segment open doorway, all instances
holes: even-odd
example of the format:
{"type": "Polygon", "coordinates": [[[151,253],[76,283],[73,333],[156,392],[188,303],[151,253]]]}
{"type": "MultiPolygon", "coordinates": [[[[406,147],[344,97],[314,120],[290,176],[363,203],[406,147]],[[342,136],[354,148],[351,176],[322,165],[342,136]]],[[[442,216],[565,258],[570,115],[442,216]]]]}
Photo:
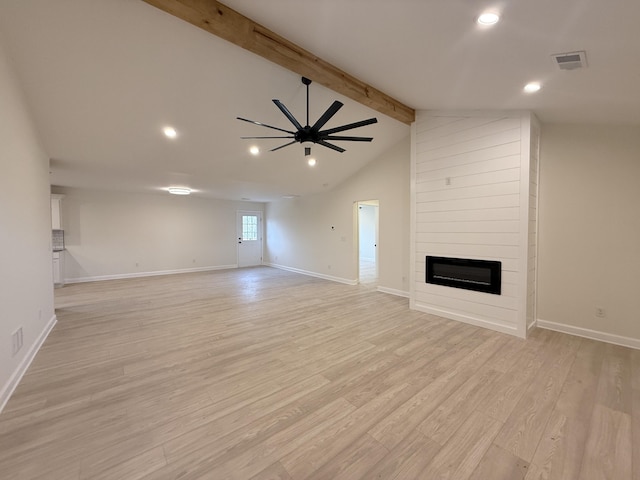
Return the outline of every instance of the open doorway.
{"type": "Polygon", "coordinates": [[[379,200],[358,201],[358,250],[359,272],[359,282],[363,284],[370,284],[375,285],[378,281],[378,233],[379,211],[379,200]]]}

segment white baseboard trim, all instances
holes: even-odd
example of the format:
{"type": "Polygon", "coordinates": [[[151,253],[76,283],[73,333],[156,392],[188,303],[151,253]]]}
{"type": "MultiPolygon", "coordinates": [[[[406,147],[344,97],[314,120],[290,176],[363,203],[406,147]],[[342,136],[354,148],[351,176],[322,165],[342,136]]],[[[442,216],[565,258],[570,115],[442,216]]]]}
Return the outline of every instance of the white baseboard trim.
{"type": "Polygon", "coordinates": [[[0,391],[0,414],[8,401],[20,382],[42,345],[57,322],[57,318],[54,314],[31,347],[7,382],[0,391]]]}
{"type": "Polygon", "coordinates": [[[358,281],[356,280],[347,279],[323,274],[304,270],[277,264],[269,263],[265,263],[264,265],[283,270],[292,272],[323,279],[345,284],[350,285],[357,285],[358,281]]]}
{"type": "Polygon", "coordinates": [[[377,286],[377,291],[406,298],[410,298],[410,293],[405,291],[390,288],[381,286],[377,286]]]}
{"type": "Polygon", "coordinates": [[[516,327],[502,324],[488,320],[458,313],[442,309],[436,308],[432,306],[415,302],[411,307],[412,309],[426,313],[453,320],[496,331],[512,335],[521,338],[521,334],[519,334],[516,327]]]}
{"type": "Polygon", "coordinates": [[[635,349],[640,349],[640,339],[631,338],[600,331],[598,331],[570,325],[557,323],[540,319],[537,319],[537,326],[541,328],[577,336],[590,339],[604,342],[635,349]]]}
{"type": "Polygon", "coordinates": [[[529,325],[528,323],[527,330],[527,336],[529,335],[534,328],[536,328],[537,324],[537,320],[533,320],[529,325]]]}
{"type": "Polygon", "coordinates": [[[67,284],[91,282],[120,279],[137,278],[155,276],[178,274],[199,272],[220,270],[233,269],[238,268],[237,263],[232,265],[211,266],[205,267],[201,267],[181,269],[146,272],[140,272],[121,274],[95,276],[71,278],[64,279],[67,284]]]}

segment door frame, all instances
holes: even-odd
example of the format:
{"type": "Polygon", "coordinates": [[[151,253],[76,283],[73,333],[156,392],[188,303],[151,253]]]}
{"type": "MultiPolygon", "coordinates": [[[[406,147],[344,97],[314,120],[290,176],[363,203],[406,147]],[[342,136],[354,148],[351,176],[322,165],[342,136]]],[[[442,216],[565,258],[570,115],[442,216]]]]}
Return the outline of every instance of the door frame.
{"type": "Polygon", "coordinates": [[[260,249],[260,262],[254,265],[263,265],[264,253],[264,235],[263,218],[264,212],[259,210],[237,210],[236,221],[236,237],[237,264],[238,268],[242,268],[240,264],[240,247],[242,235],[241,228],[243,215],[254,215],[258,216],[258,233],[260,249]]]}
{"type": "Polygon", "coordinates": [[[354,235],[355,265],[356,263],[357,282],[360,283],[360,205],[376,206],[375,215],[375,258],[376,278],[376,282],[379,281],[380,268],[379,267],[379,215],[380,201],[377,199],[372,199],[368,200],[363,200],[354,202],[354,216],[355,222],[354,235]]]}

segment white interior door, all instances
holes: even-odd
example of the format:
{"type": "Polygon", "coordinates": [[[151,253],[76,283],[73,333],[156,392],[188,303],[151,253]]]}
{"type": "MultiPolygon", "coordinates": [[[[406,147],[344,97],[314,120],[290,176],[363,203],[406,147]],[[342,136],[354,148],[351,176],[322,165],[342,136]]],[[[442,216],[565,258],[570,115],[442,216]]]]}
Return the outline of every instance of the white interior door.
{"type": "Polygon", "coordinates": [[[361,283],[369,283],[376,282],[378,277],[378,251],[377,247],[378,241],[379,204],[377,200],[369,200],[371,201],[358,202],[358,247],[359,269],[359,279],[361,283]]]}
{"type": "Polygon", "coordinates": [[[262,212],[250,211],[239,211],[237,224],[238,238],[238,267],[242,267],[253,266],[262,264],[263,245],[262,240],[263,236],[262,229],[262,212]]]}

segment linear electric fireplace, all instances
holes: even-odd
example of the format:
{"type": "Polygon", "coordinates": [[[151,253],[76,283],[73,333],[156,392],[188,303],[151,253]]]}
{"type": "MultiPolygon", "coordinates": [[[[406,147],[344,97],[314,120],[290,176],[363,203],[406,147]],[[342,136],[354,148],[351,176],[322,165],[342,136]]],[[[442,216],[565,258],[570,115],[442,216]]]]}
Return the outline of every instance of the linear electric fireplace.
{"type": "Polygon", "coordinates": [[[501,261],[490,261],[430,256],[426,256],[426,283],[434,284],[501,295],[501,261]]]}

